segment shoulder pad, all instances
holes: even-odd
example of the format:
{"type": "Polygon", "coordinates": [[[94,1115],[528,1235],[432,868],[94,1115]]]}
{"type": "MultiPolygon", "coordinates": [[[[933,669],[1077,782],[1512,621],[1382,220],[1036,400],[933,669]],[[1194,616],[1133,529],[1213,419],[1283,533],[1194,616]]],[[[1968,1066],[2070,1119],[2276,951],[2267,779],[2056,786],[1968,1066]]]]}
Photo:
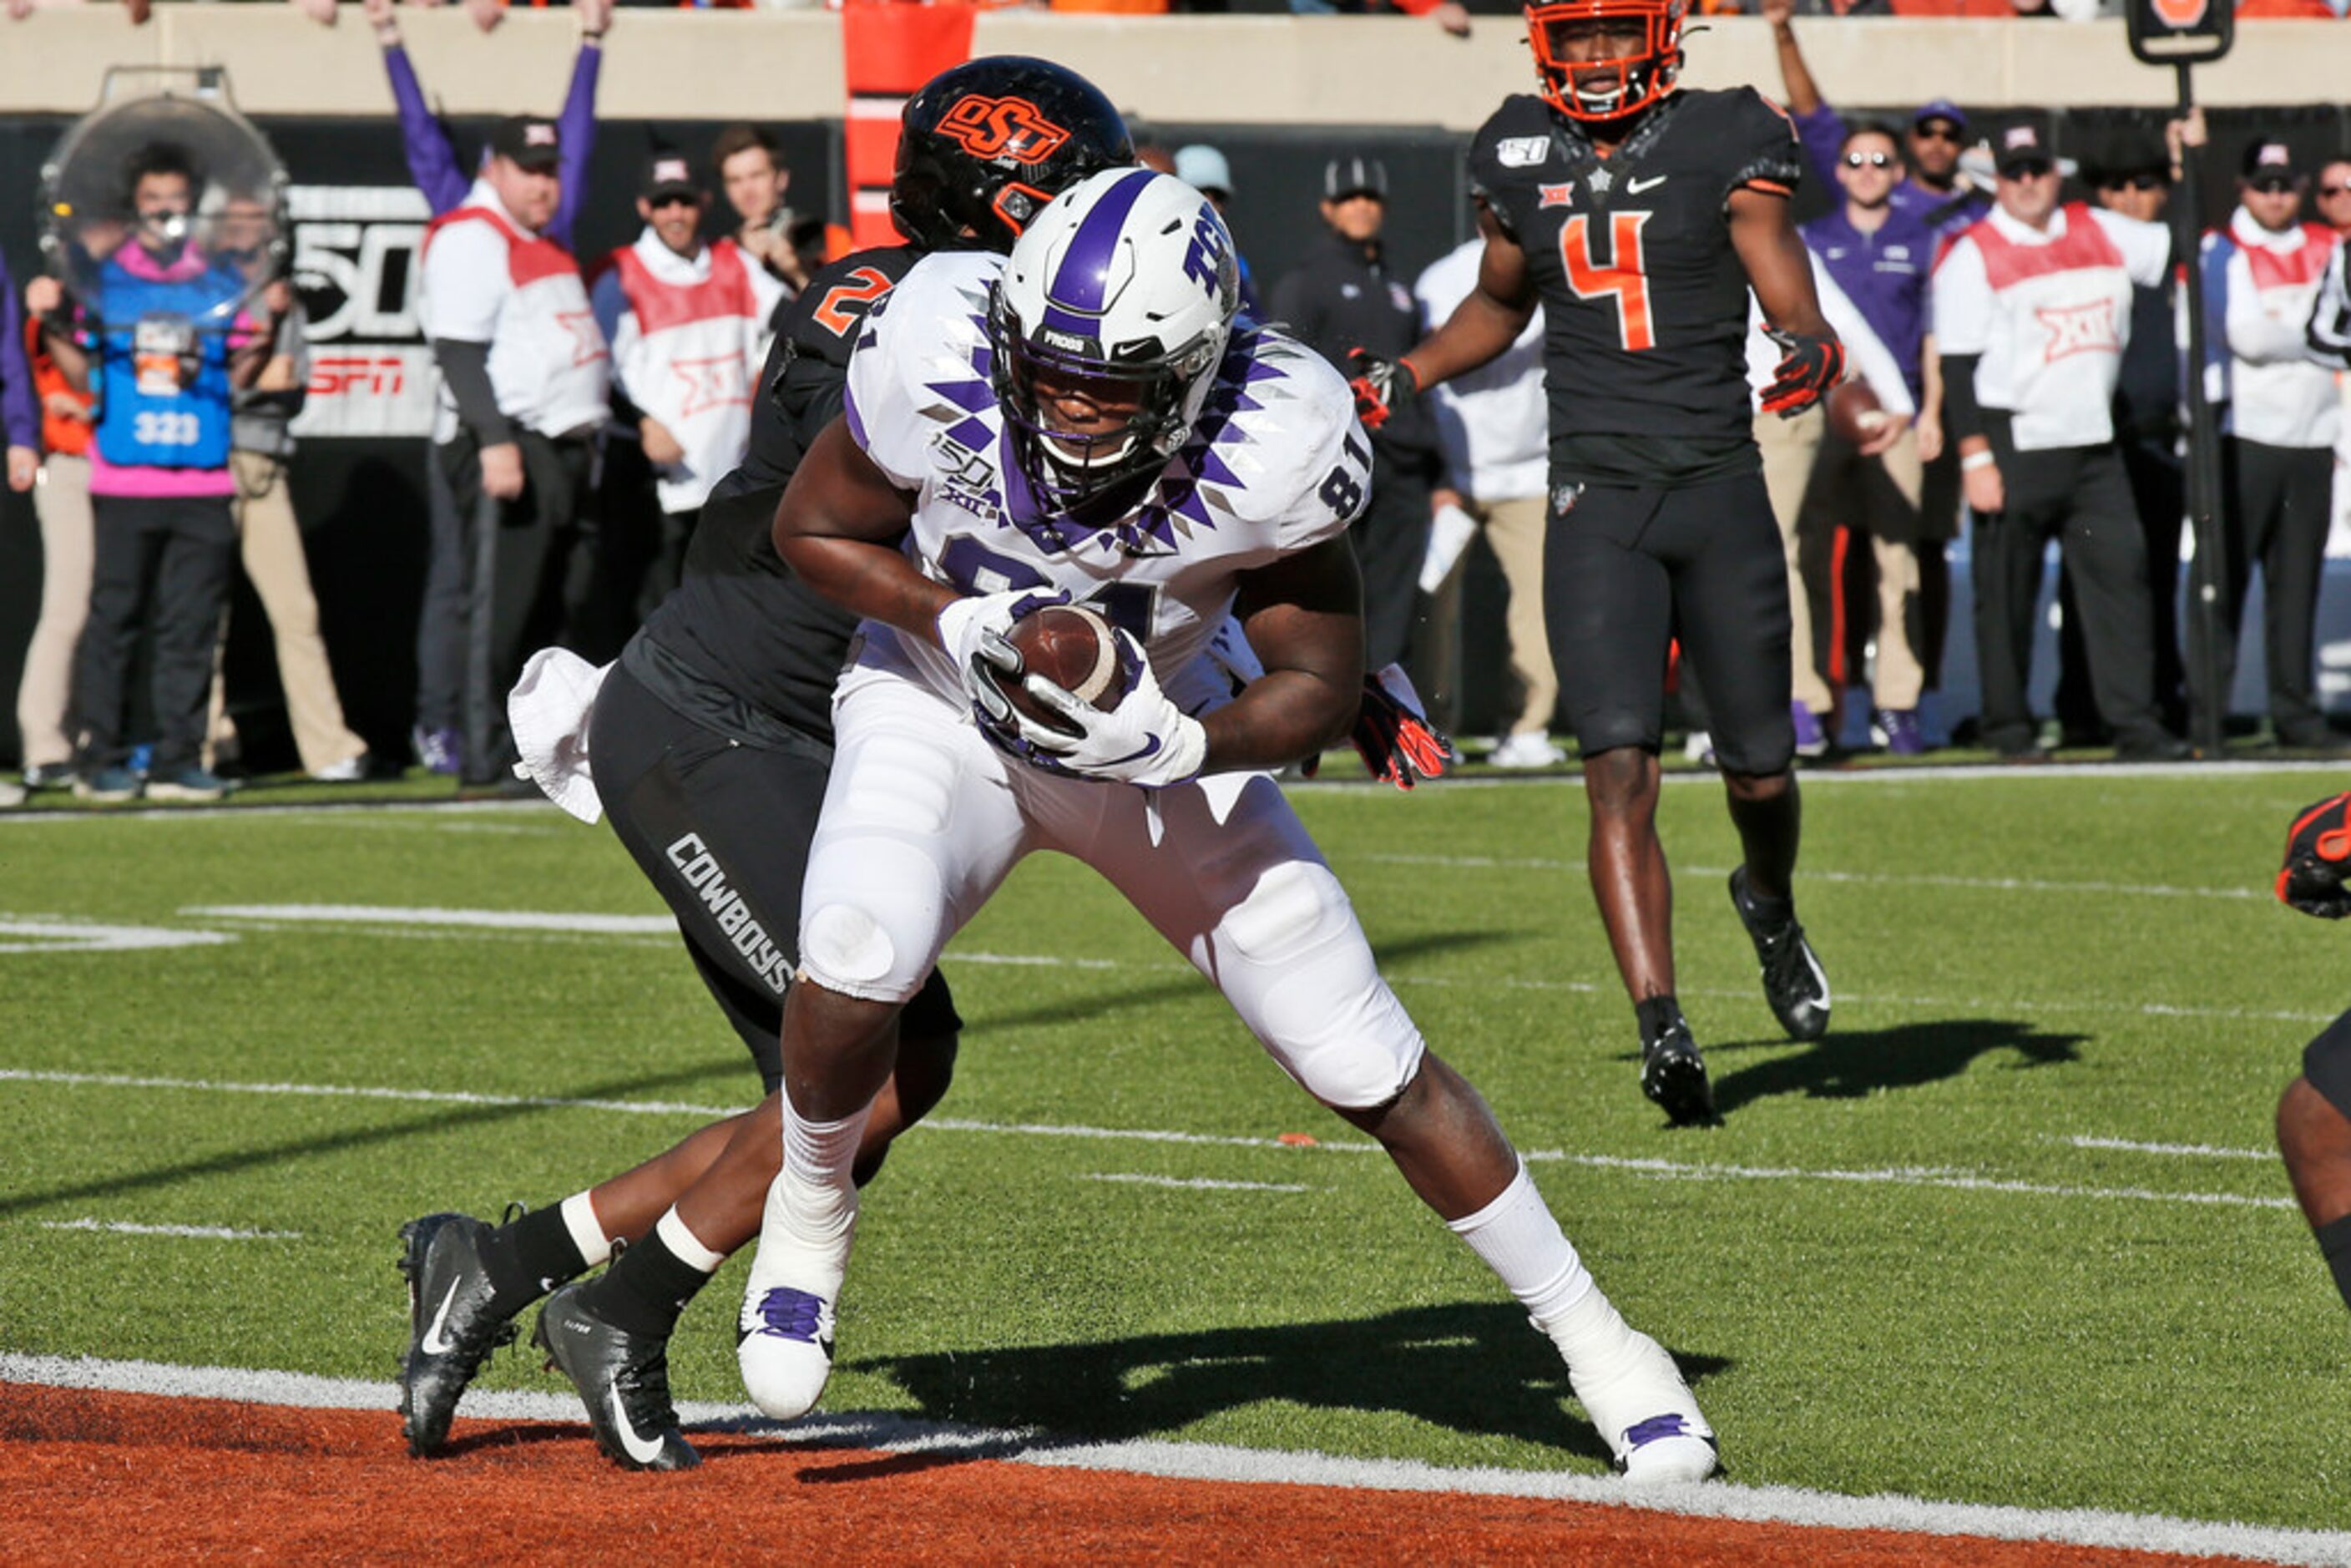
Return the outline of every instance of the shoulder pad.
{"type": "Polygon", "coordinates": [[[1548,105],[1531,94],[1510,96],[1473,137],[1468,160],[1474,183],[1490,192],[1514,181],[1531,179],[1558,155],[1558,139],[1548,105]]]}
{"type": "Polygon", "coordinates": [[[880,300],[887,296],[920,256],[911,246],[875,247],[854,253],[820,269],[789,308],[781,332],[799,356],[818,358],[837,365],[845,364],[864,318],[880,300]]]}

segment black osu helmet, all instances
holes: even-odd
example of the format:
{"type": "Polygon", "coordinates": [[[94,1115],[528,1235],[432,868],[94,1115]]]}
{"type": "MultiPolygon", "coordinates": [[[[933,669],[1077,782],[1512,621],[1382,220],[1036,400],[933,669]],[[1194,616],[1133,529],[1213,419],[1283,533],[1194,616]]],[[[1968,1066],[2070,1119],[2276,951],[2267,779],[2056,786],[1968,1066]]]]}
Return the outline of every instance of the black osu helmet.
{"type": "Polygon", "coordinates": [[[890,197],[890,213],[900,232],[925,250],[983,249],[1007,253],[1030,218],[1054,196],[1098,171],[1134,163],[1134,149],[1122,116],[1096,87],[1064,67],[1037,57],[999,56],[975,59],[939,74],[909,99],[902,113],[902,130],[890,197]]]}

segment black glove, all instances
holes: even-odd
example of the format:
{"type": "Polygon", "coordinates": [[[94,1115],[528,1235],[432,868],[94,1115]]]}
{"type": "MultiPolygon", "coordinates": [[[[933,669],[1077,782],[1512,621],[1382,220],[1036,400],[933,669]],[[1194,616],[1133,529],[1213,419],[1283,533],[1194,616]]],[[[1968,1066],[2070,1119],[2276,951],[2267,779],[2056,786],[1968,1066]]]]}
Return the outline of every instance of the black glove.
{"type": "Polygon", "coordinates": [[[2351,891],[2343,881],[2351,862],[2351,793],[2345,793],[2303,810],[2291,826],[2283,862],[2275,885],[2279,899],[2307,915],[2334,920],[2351,914],[2351,891]]]}
{"type": "Polygon", "coordinates": [[[1374,675],[1366,675],[1361,708],[1351,738],[1372,776],[1409,791],[1418,780],[1442,778],[1456,758],[1451,740],[1432,726],[1422,712],[1416,692],[1400,666],[1392,664],[1374,675]]]}
{"type": "Polygon", "coordinates": [[[1422,389],[1418,373],[1406,360],[1384,360],[1359,348],[1350,350],[1346,365],[1359,418],[1367,431],[1376,431],[1402,408],[1419,396],[1422,389]]]}
{"type": "Polygon", "coordinates": [[[1773,382],[1761,392],[1761,411],[1790,418],[1816,403],[1844,378],[1844,354],[1841,342],[1834,336],[1813,336],[1766,326],[1765,336],[1782,349],[1784,356],[1775,368],[1773,382]]]}

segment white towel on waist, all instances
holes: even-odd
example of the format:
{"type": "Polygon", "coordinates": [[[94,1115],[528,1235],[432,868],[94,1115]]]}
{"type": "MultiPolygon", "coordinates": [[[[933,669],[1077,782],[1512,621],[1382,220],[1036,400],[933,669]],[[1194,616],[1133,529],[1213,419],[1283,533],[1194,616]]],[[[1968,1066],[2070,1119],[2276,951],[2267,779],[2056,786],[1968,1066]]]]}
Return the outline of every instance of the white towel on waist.
{"type": "Polygon", "coordinates": [[[591,825],[601,819],[601,806],[593,783],[589,753],[590,726],[598,692],[611,665],[592,666],[569,651],[549,647],[532,654],[507,699],[508,721],[520,758],[513,768],[517,777],[531,779],[548,797],[573,817],[591,825]]]}

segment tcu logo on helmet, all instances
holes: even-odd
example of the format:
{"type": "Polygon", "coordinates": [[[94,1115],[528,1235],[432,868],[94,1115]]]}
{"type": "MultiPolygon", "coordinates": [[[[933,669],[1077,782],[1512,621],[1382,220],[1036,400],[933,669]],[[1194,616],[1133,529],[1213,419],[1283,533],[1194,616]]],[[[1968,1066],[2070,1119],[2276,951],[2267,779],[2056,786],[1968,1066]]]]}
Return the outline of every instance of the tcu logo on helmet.
{"type": "Polygon", "coordinates": [[[989,159],[1007,157],[1022,163],[1040,162],[1067,141],[1071,132],[1045,117],[1034,104],[1021,98],[995,98],[973,93],[958,100],[941,120],[938,130],[976,158],[989,159]]]}
{"type": "Polygon", "coordinates": [[[1204,204],[1195,225],[1184,263],[1184,275],[1199,282],[1211,299],[1220,299],[1226,287],[1226,275],[1236,270],[1228,256],[1228,248],[1224,230],[1214,215],[1213,209],[1204,204]]]}

